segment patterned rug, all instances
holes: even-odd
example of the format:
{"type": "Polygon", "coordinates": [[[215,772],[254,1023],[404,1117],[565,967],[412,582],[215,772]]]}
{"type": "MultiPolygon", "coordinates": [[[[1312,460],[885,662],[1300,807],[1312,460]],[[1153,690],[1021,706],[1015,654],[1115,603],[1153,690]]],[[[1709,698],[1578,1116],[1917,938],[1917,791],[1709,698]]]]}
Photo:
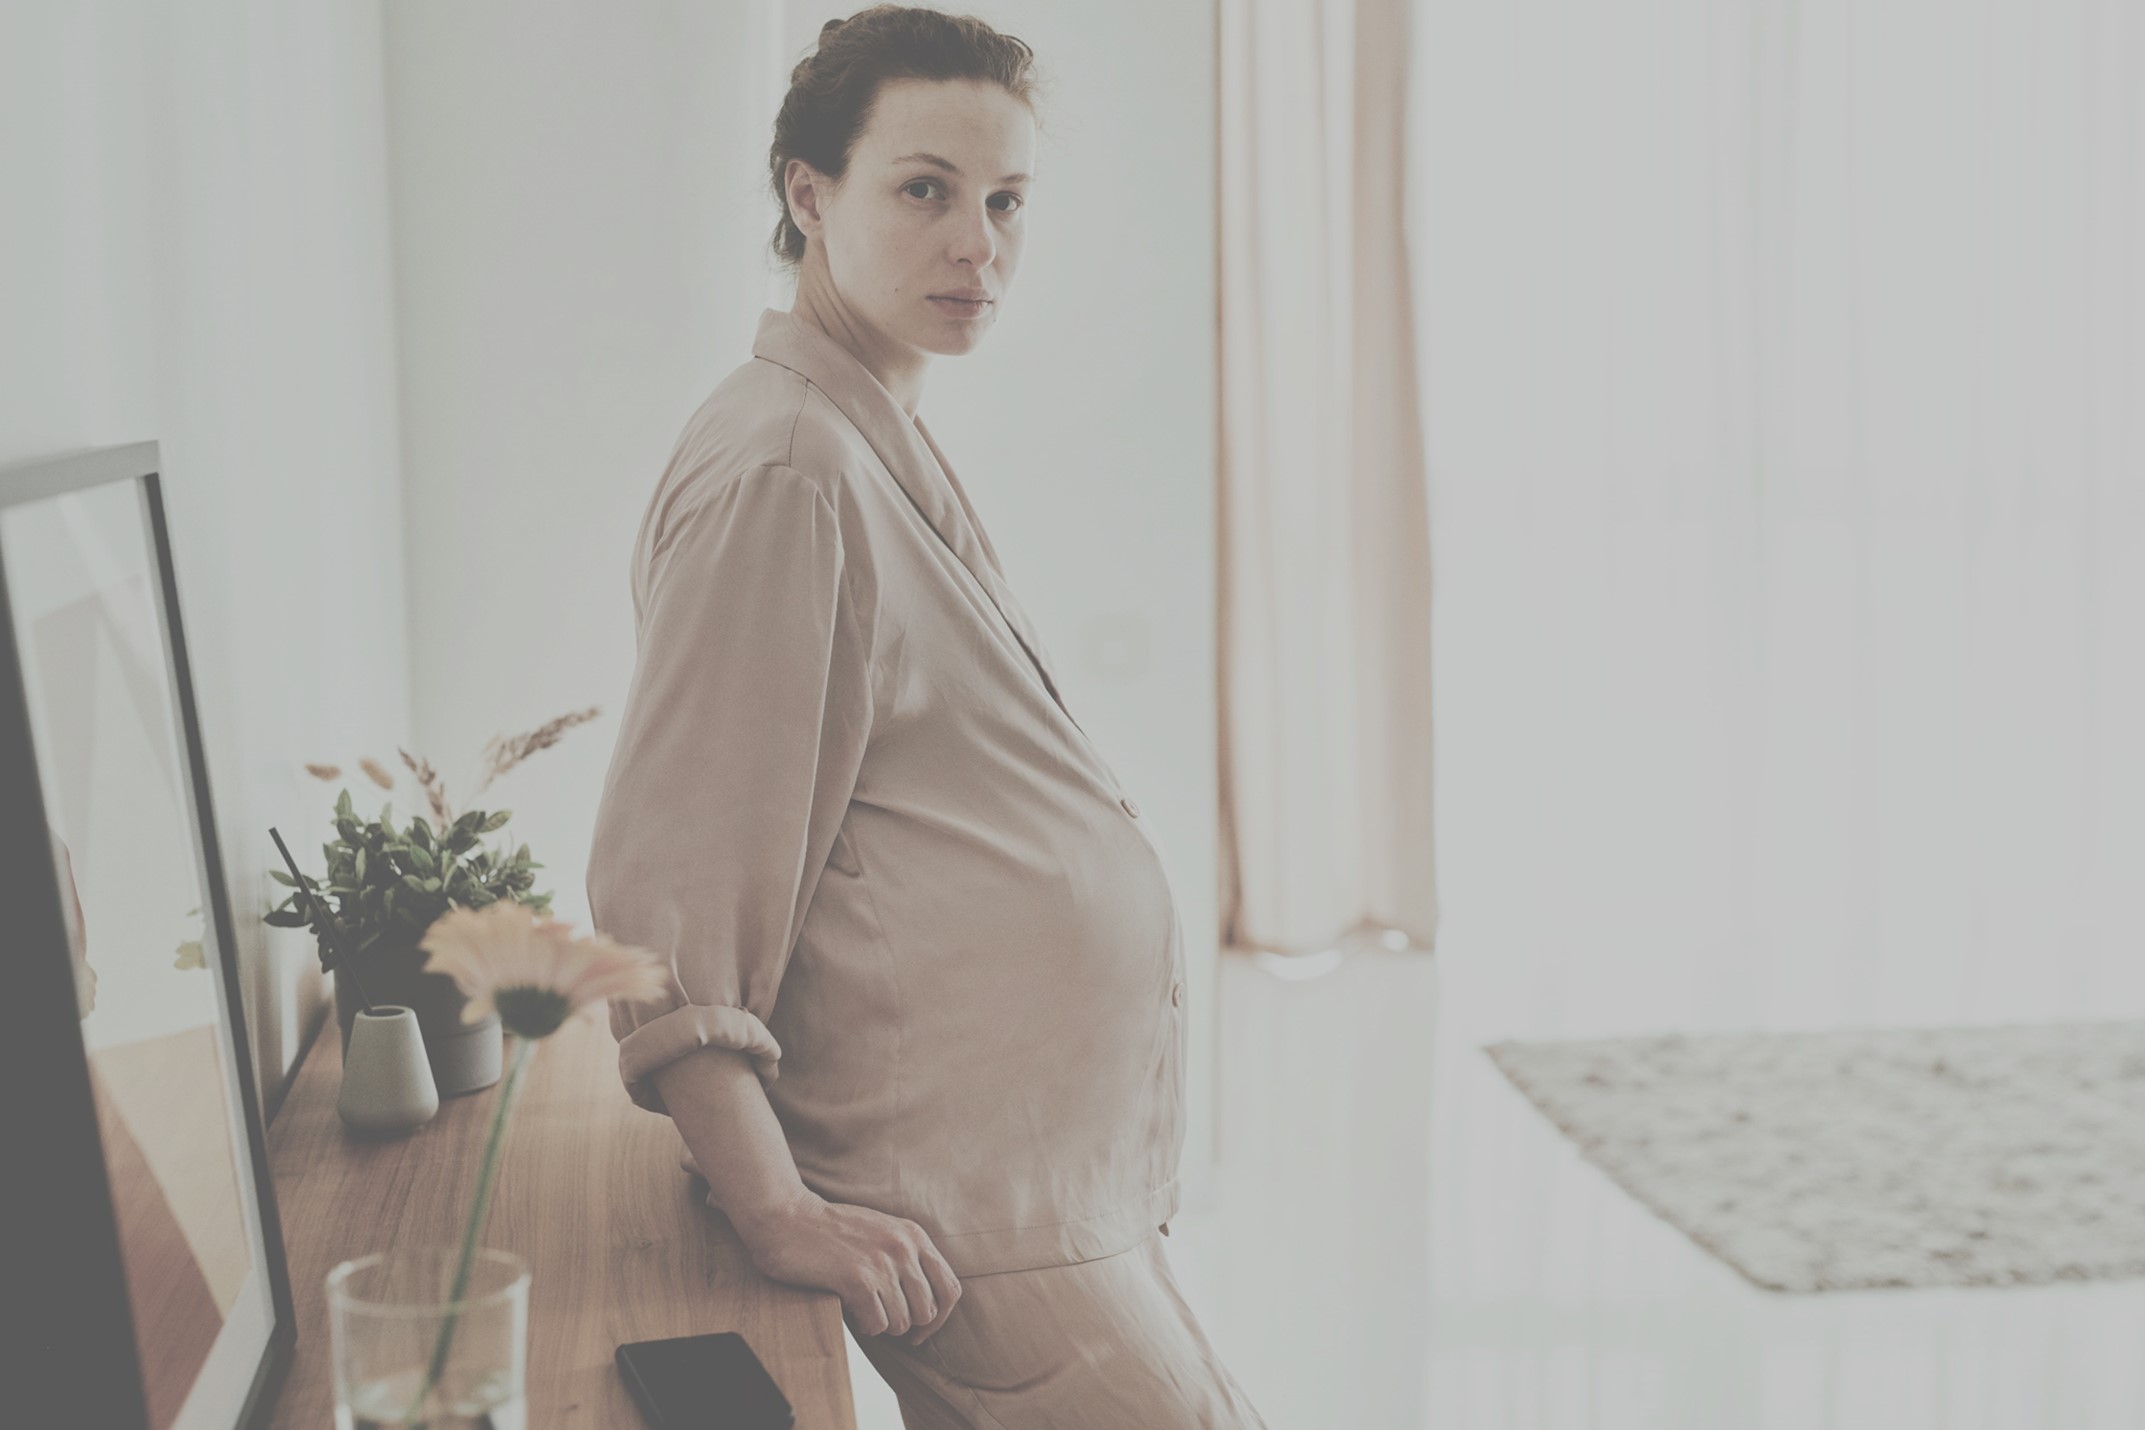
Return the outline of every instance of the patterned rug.
{"type": "Polygon", "coordinates": [[[2051,1025],[1684,1036],[1553,1042],[1500,1042],[1484,1049],[1507,1077],[1614,1180],[1644,1205],[1763,1289],[1809,1291],[1916,1286],[2032,1284],[2145,1275],[2145,1021],[2051,1025]]]}

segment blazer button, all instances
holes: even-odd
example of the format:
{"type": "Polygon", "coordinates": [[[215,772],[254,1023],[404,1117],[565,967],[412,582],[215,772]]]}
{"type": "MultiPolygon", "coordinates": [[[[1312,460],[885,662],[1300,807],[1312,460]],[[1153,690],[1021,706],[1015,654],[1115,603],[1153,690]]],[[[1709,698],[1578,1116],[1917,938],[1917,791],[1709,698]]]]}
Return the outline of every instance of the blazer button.
{"type": "Polygon", "coordinates": [[[1183,1001],[1183,983],[1179,981],[1172,984],[1170,997],[1173,1006],[1181,1006],[1183,1001]]]}
{"type": "Polygon", "coordinates": [[[1139,809],[1135,801],[1128,797],[1123,797],[1120,802],[1127,814],[1136,819],[1139,815],[1139,809]]]}

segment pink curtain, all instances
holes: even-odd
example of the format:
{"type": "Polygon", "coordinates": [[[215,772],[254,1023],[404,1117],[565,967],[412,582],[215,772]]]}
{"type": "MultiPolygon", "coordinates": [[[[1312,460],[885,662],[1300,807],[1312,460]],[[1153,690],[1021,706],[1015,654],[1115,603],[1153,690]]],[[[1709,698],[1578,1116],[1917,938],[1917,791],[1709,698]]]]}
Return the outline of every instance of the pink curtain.
{"type": "Polygon", "coordinates": [[[1404,198],[1409,43],[1406,0],[1219,0],[1219,181],[1221,933],[1226,948],[1312,953],[1368,936],[1394,948],[1431,947],[1438,914],[1432,822],[1429,533],[1404,198]]]}

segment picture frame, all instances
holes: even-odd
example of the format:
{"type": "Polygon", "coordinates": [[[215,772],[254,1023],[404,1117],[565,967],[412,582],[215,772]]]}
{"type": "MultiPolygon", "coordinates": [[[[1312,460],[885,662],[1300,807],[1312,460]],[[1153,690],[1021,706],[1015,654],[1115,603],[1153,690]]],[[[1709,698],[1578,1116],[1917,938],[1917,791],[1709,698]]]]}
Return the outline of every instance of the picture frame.
{"type": "Polygon", "coordinates": [[[4,938],[19,987],[6,1047],[5,1141],[16,1168],[7,1175],[8,1263],[0,1296],[10,1303],[5,1402],[10,1423],[174,1430],[265,1425],[294,1350],[295,1317],[263,1118],[253,1072],[234,933],[185,638],[156,442],[95,449],[0,468],[0,907],[10,919],[4,938]]]}

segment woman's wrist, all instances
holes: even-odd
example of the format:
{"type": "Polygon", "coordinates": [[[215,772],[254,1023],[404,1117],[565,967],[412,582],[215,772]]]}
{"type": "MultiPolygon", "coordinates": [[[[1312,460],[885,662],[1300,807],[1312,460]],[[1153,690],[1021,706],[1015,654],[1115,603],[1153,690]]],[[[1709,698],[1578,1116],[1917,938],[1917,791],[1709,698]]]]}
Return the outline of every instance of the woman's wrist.
{"type": "Polygon", "coordinates": [[[784,1223],[801,1214],[805,1214],[821,1199],[800,1183],[776,1196],[744,1204],[735,1209],[725,1206],[723,1210],[742,1240],[749,1244],[773,1232],[784,1223]]]}

